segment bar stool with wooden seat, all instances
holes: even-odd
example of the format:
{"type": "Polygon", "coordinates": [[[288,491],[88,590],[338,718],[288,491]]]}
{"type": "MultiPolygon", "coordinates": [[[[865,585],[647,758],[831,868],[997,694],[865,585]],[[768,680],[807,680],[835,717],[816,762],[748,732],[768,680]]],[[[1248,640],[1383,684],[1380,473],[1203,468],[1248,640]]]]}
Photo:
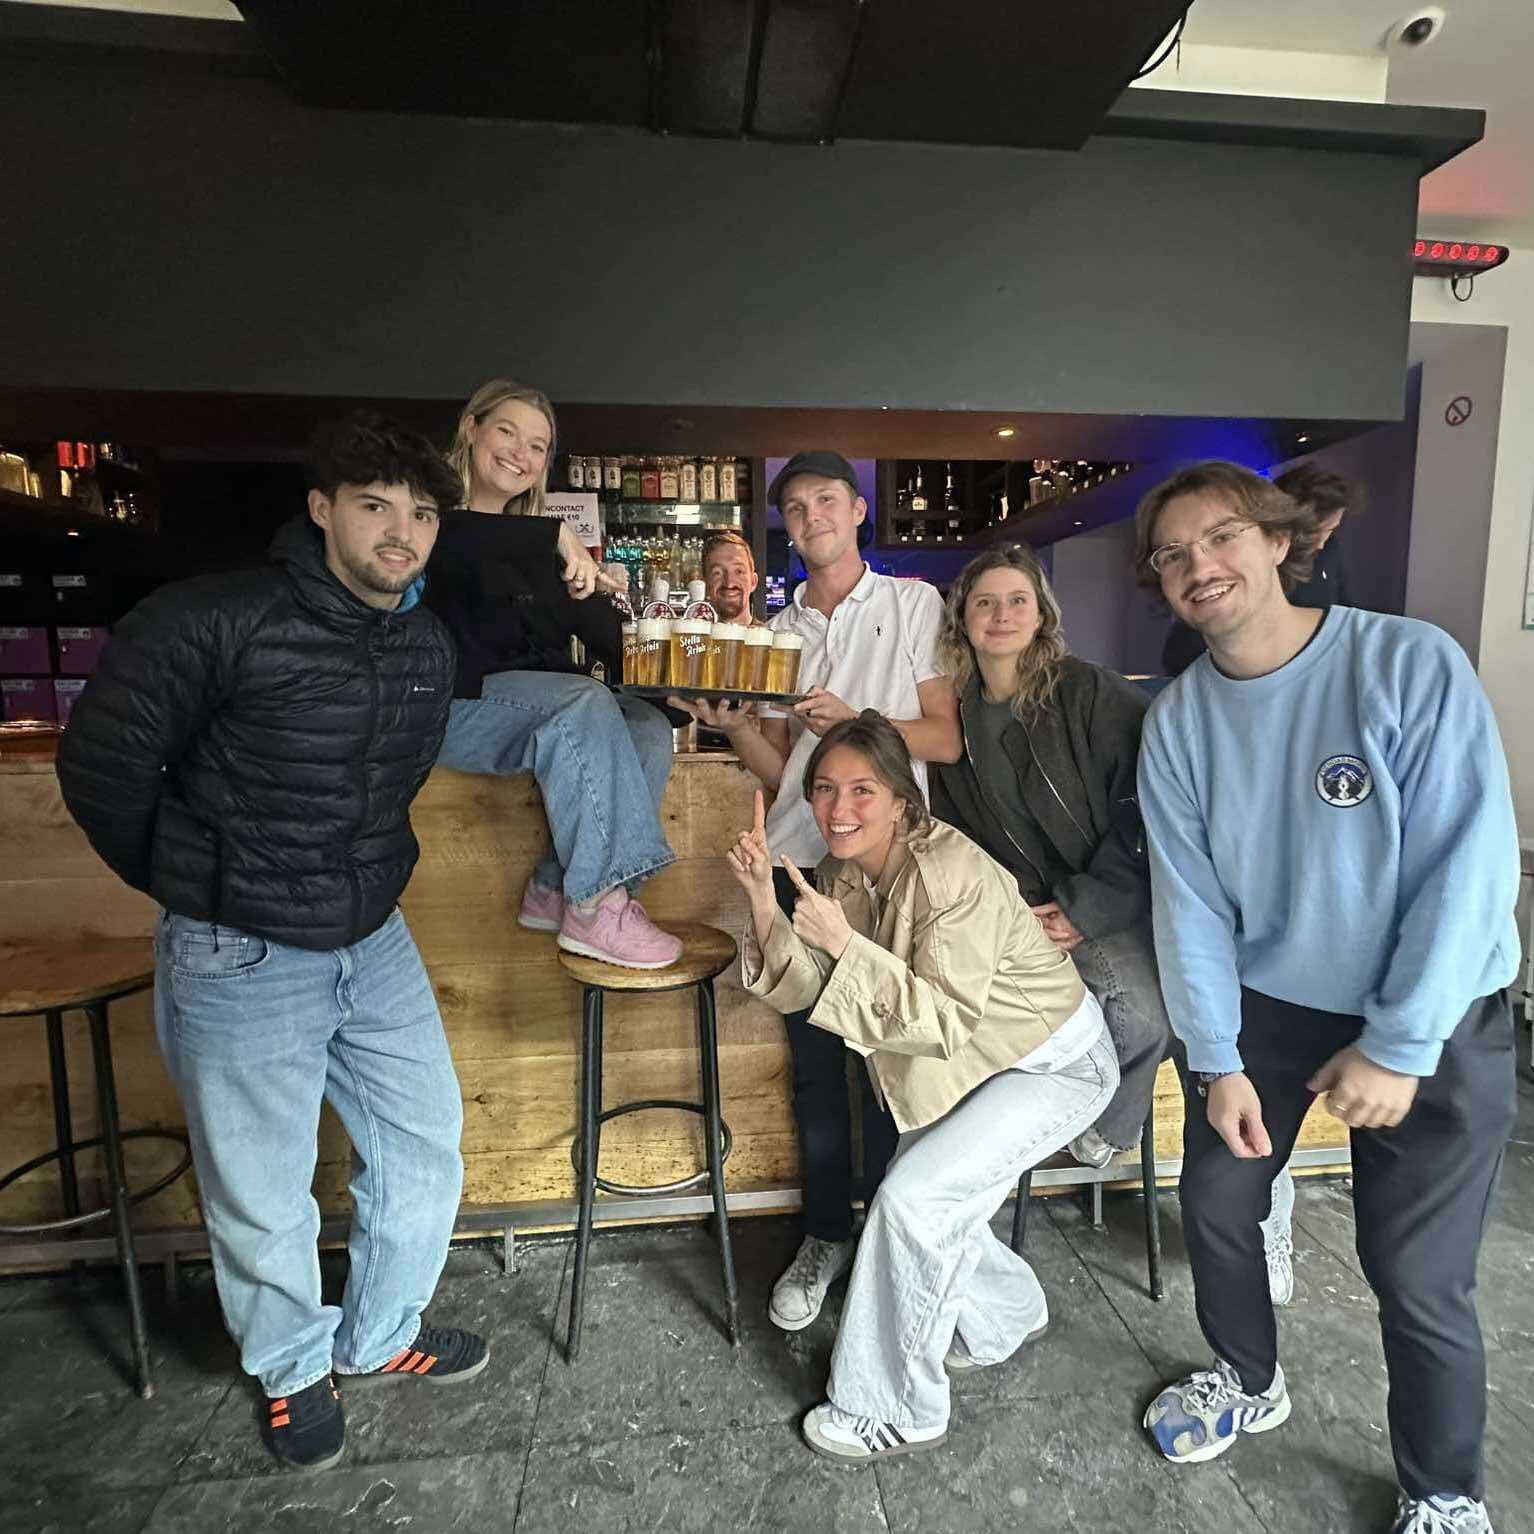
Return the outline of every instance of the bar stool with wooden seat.
{"type": "Polygon", "coordinates": [[[735,939],[712,926],[696,923],[657,923],[684,944],[677,962],[657,971],[624,968],[559,950],[562,967],[583,986],[583,1022],[579,1136],[571,1152],[579,1178],[580,1200],[566,1357],[572,1363],[579,1353],[584,1317],[584,1286],[597,1190],[633,1197],[665,1195],[706,1184],[711,1188],[721,1261],[727,1335],[733,1346],[739,1346],[738,1305],[723,1168],[731,1140],[721,1113],[714,978],[736,961],[735,939]],[[605,994],[650,994],[691,988],[695,991],[702,1100],[646,1099],[602,1109],[602,1060],[605,994]],[[602,1123],[619,1116],[656,1109],[671,1109],[697,1113],[704,1119],[707,1167],[692,1175],[666,1185],[626,1186],[602,1178],[598,1169],[602,1123]]]}
{"type": "Polygon", "coordinates": [[[148,939],[99,939],[77,944],[0,945],[0,1021],[40,1016],[45,1019],[49,1053],[56,1146],[0,1177],[0,1191],[50,1161],[58,1161],[65,1218],[43,1222],[0,1224],[0,1235],[21,1235],[70,1230],[111,1217],[128,1303],[138,1393],[147,1400],[153,1393],[142,1296],[136,1262],[130,1206],[163,1190],[191,1166],[190,1144],[183,1133],[153,1129],[121,1130],[108,1026],[109,1003],[151,988],[155,977],[152,946],[148,939]],[[74,1139],[61,1014],[74,1008],[84,1012],[89,1022],[101,1133],[88,1139],[74,1139]],[[128,1190],[122,1149],[125,1139],[172,1140],[184,1153],[176,1167],[137,1193],[128,1190]],[[103,1146],[109,1203],[101,1208],[81,1211],[76,1155],[97,1146],[103,1146]]]}

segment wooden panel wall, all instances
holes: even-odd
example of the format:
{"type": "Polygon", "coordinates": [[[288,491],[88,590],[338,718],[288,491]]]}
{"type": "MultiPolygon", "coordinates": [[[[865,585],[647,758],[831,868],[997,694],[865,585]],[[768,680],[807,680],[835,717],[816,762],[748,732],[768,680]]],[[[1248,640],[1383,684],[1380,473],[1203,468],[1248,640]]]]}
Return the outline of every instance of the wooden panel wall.
{"type": "MultiPolygon", "coordinates": [[[[522,931],[513,921],[525,879],[548,843],[539,795],[530,777],[495,779],[437,770],[413,811],[423,855],[402,904],[432,976],[464,1091],[467,1204],[494,1205],[574,1198],[570,1146],[575,1132],[580,995],[556,962],[553,936],[522,931]]],[[[76,937],[150,935],[156,914],[151,901],[123,886],[97,859],[64,809],[52,771],[0,761],[0,939],[64,941],[76,937]]],[[[735,1136],[728,1178],[732,1190],[796,1186],[798,1173],[786,1044],[778,1014],[743,994],[734,970],[717,981],[725,1116],[735,1136]]],[[[738,935],[746,908],[721,856],[735,831],[749,823],[753,781],[731,760],[678,757],[664,808],[666,829],[679,861],[646,886],[644,904],[658,919],[705,920],[738,935]]],[[[697,1062],[692,1007],[684,993],[648,998],[610,998],[606,1013],[605,1100],[697,1096],[697,1062]]],[[[0,1022],[0,1168],[18,1164],[53,1145],[45,1036],[40,1022],[0,1022]]],[[[701,1165],[701,1133],[694,1115],[650,1113],[615,1121],[603,1133],[603,1174],[634,1185],[674,1180],[701,1165]]],[[[113,1006],[112,1029],[123,1122],[128,1127],[179,1126],[183,1115],[155,1048],[150,1000],[146,995],[113,1006]]],[[[349,1154],[344,1134],[329,1116],[322,1126],[317,1192],[326,1212],[344,1209],[349,1154]]],[[[95,1133],[92,1079],[83,1019],[68,1020],[71,1093],[79,1136],[95,1133]]],[[[56,1212],[56,1177],[46,1168],[0,1195],[0,1219],[49,1218],[56,1212]]],[[[141,1208],[147,1228],[197,1224],[196,1188],[190,1176],[141,1208]]],[[[1181,1153],[1181,1096],[1169,1064],[1158,1082],[1158,1151],[1168,1158],[1181,1153]]],[[[1318,1106],[1304,1127],[1302,1145],[1343,1144],[1346,1132],[1318,1106]]],[[[141,1180],[167,1164],[168,1148],[130,1146],[130,1168],[141,1180]]],[[[83,1194],[89,1200],[102,1194],[86,1161],[83,1194]]]]}

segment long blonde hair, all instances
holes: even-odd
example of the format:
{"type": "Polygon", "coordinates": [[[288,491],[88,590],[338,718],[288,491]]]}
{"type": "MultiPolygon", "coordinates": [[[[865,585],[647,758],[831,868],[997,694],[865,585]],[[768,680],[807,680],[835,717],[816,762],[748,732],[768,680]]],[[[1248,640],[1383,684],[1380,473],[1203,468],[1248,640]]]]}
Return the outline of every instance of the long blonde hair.
{"type": "Polygon", "coordinates": [[[1038,632],[1016,661],[1016,687],[1010,700],[1012,714],[1023,721],[1048,704],[1059,683],[1062,661],[1068,650],[1062,627],[1062,612],[1040,560],[1026,545],[1012,544],[991,549],[968,562],[950,589],[938,642],[938,662],[951,677],[961,697],[979,670],[964,622],[967,602],[978,578],[993,569],[1011,569],[1024,575],[1032,585],[1040,617],[1038,632]]]}
{"type": "Polygon", "coordinates": [[[446,460],[462,481],[466,505],[472,494],[472,445],[463,423],[470,418],[477,427],[499,406],[510,401],[525,403],[538,410],[548,422],[550,434],[549,449],[542,474],[528,490],[507,504],[505,511],[523,515],[546,515],[547,471],[554,459],[556,423],[552,404],[542,392],[507,379],[499,378],[484,383],[475,391],[460,414],[446,460]]]}

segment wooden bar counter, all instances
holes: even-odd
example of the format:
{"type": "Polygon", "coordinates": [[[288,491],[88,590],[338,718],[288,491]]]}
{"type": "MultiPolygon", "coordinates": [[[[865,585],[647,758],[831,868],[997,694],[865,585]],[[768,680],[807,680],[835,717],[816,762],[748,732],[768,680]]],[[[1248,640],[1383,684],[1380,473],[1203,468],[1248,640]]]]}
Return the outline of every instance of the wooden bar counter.
{"type": "MultiPolygon", "coordinates": [[[[412,816],[423,854],[402,903],[438,996],[464,1095],[465,1206],[484,1209],[574,1203],[571,1144],[576,1129],[580,993],[558,965],[552,935],[525,932],[514,924],[524,882],[549,843],[539,795],[531,776],[498,779],[437,769],[416,802],[412,816]]],[[[53,771],[53,741],[0,745],[0,942],[151,935],[157,911],[150,899],[123,886],[96,857],[65,810],[53,771]]],[[[780,1192],[761,1206],[787,1206],[798,1180],[789,1059],[780,1016],[742,991],[734,969],[717,982],[724,1113],[735,1139],[727,1170],[730,1192],[780,1192]]],[[[678,755],[664,806],[664,823],[678,861],[646,887],[642,899],[656,919],[706,921],[738,935],[747,907],[722,858],[727,843],[750,819],[753,781],[731,755],[678,755]]],[[[685,995],[617,999],[609,1009],[604,1066],[605,1101],[697,1095],[697,1062],[692,1009],[685,995]]],[[[0,1171],[52,1147],[52,1118],[44,1029],[39,1022],[0,1024],[0,1171]]],[[[702,1165],[701,1131],[693,1114],[649,1113],[613,1121],[603,1130],[603,1175],[633,1185],[668,1182],[702,1165]]],[[[128,1127],[180,1126],[180,1105],[157,1056],[148,995],[113,1007],[112,1030],[123,1122],[128,1127]]],[[[344,1211],[349,1155],[346,1139],[326,1110],[315,1189],[326,1213],[344,1211]]],[[[57,1179],[51,1166],[31,1175],[0,1197],[0,1221],[56,1214],[57,1179]]],[[[82,1018],[66,1020],[77,1135],[95,1133],[89,1055],[82,1018]]],[[[186,1229],[199,1224],[194,1182],[187,1177],[140,1208],[140,1228],[186,1229]]],[[[1158,1080],[1158,1152],[1169,1160],[1180,1155],[1182,1104],[1170,1065],[1158,1080]]],[[[1301,1135],[1306,1149],[1346,1146],[1346,1131],[1317,1106],[1301,1135]]],[[[153,1172],[153,1145],[130,1145],[130,1176],[137,1182],[153,1172]]],[[[87,1157],[82,1195],[95,1198],[87,1157]]]]}

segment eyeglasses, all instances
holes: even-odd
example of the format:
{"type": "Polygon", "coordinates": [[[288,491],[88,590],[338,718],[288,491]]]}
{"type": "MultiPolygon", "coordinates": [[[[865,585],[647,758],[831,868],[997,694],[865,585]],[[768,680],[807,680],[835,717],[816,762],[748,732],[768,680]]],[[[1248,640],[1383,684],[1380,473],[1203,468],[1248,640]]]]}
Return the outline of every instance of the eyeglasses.
{"type": "Polygon", "coordinates": [[[1145,562],[1153,572],[1160,576],[1185,570],[1191,561],[1193,548],[1200,548],[1208,557],[1213,557],[1243,533],[1257,524],[1233,520],[1218,525],[1202,537],[1187,543],[1166,543],[1151,551],[1145,562]]]}

